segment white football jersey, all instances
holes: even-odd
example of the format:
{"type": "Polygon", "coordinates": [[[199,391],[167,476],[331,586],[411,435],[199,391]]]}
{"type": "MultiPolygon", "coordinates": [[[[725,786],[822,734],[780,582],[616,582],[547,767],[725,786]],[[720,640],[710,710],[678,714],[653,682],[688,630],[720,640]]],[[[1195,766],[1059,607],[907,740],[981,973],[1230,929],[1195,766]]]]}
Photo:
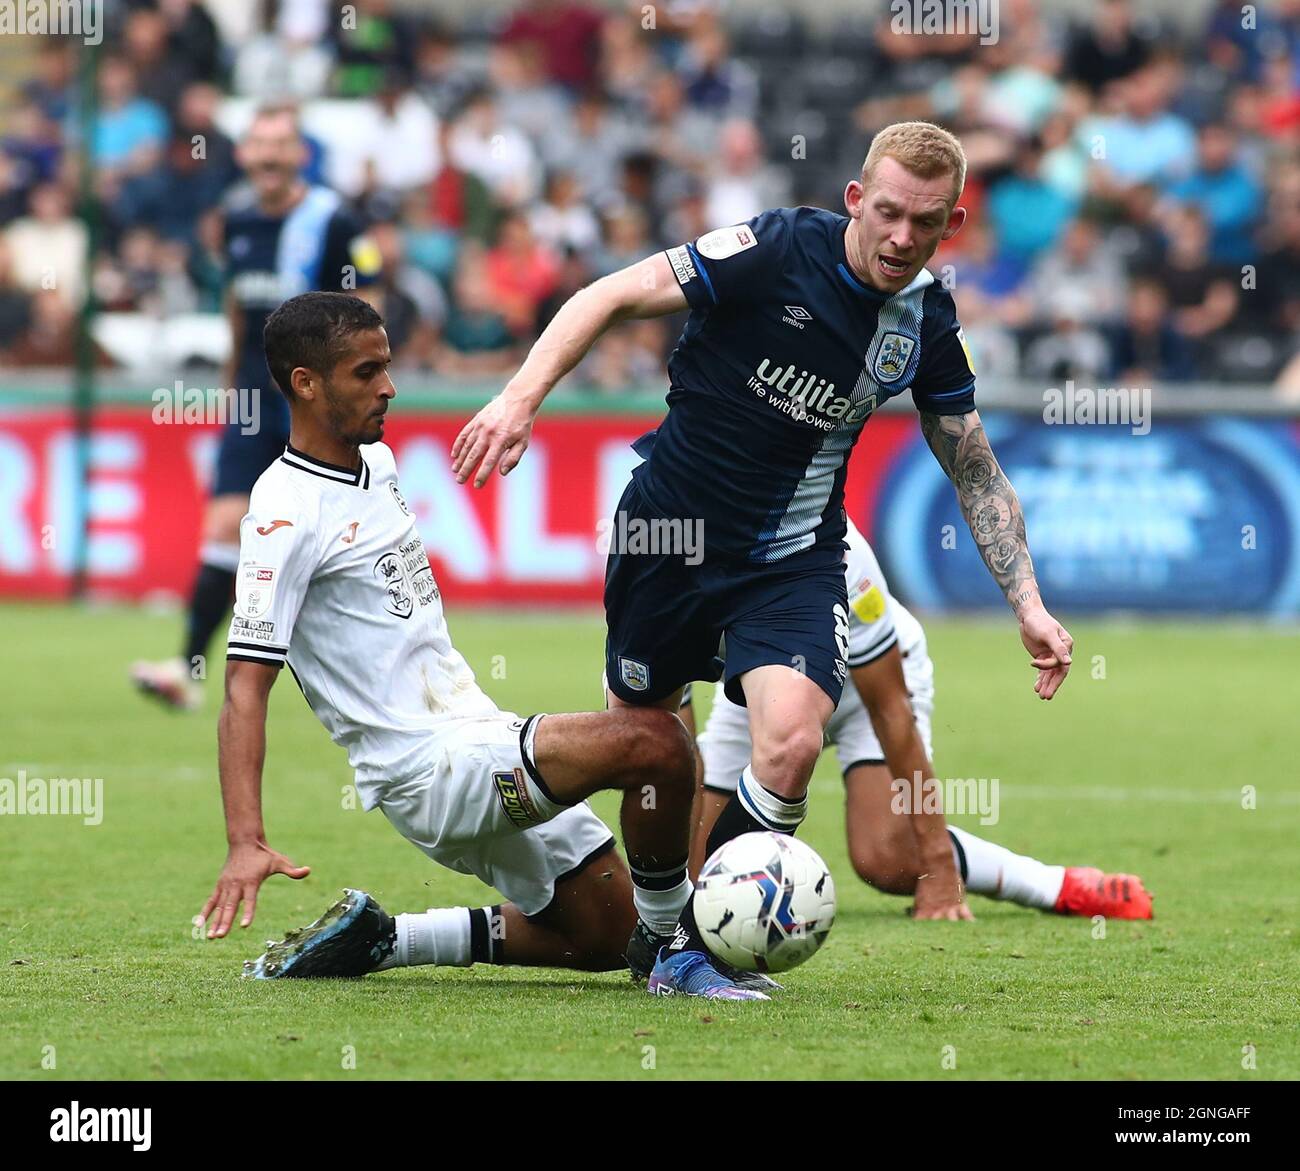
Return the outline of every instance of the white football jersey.
{"type": "Polygon", "coordinates": [[[442,750],[435,734],[455,721],[499,714],[496,705],[480,690],[467,663],[450,642],[438,588],[413,517],[398,488],[394,455],[385,444],[362,445],[360,471],[323,463],[290,448],[260,476],[252,491],[249,514],[243,519],[234,613],[229,632],[228,658],[289,665],[309,704],[336,743],[346,746],[364,808],[374,808],[387,784],[433,771],[442,750]]]}
{"type": "Polygon", "coordinates": [[[871,546],[850,519],[845,539],[848,545],[845,560],[850,617],[848,662],[850,667],[861,666],[879,657],[897,643],[901,654],[906,655],[925,645],[924,632],[918,620],[889,592],[887,583],[871,546]]]}

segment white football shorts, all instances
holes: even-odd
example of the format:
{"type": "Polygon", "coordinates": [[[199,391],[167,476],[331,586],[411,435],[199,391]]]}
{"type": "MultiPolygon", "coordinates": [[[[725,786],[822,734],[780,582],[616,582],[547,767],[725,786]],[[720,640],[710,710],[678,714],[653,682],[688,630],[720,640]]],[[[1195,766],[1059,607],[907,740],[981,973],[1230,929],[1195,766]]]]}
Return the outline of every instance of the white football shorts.
{"type": "Polygon", "coordinates": [[[476,876],[530,916],[539,913],[553,900],[556,883],[579,871],[615,843],[612,833],[585,801],[572,807],[553,802],[533,762],[533,742],[540,715],[525,720],[506,711],[493,716],[451,722],[436,733],[442,757],[432,773],[387,786],[379,806],[398,832],[436,862],[455,871],[476,876]]]}

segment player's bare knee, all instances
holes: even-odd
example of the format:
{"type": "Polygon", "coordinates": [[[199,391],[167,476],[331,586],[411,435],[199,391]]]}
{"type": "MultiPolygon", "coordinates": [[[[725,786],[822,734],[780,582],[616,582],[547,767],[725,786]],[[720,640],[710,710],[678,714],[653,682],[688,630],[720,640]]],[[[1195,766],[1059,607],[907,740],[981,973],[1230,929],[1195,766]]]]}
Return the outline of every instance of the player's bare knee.
{"type": "Polygon", "coordinates": [[[640,709],[629,721],[629,760],[633,765],[638,781],[666,786],[675,791],[692,795],[695,781],[695,761],[693,741],[679,718],[674,713],[661,709],[640,709]]]}
{"type": "Polygon", "coordinates": [[[808,782],[823,747],[823,736],[820,727],[812,724],[800,725],[768,734],[755,742],[754,769],[764,786],[784,797],[798,798],[806,792],[808,782]]]}

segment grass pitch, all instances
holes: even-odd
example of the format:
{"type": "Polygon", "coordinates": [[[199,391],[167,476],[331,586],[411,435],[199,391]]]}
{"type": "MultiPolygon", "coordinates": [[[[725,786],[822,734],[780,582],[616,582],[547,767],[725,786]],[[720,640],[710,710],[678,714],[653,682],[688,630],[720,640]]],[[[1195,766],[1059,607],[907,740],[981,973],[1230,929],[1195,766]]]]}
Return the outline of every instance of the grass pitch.
{"type": "MultiPolygon", "coordinates": [[[[0,1077],[11,1078],[804,1078],[1298,1078],[1300,999],[1294,974],[1300,954],[1300,782],[1295,763],[1297,632],[1259,627],[1070,623],[1077,641],[1075,673],[1053,704],[1037,702],[1011,621],[927,623],[937,669],[936,766],[939,776],[999,778],[1000,821],[987,829],[966,817],[958,824],[1047,861],[1138,871],[1157,894],[1155,922],[1095,925],[972,897],[974,924],[911,924],[903,900],[877,894],[854,879],[846,861],[839,784],[830,754],[818,766],[805,838],[827,857],[838,883],[839,917],[826,945],[767,1006],[650,999],[622,976],[502,968],[408,969],[355,981],[256,983],[239,979],[241,961],[260,953],[262,940],[314,919],[346,885],[368,888],[392,911],[493,901],[477,881],[434,867],[376,814],[348,807],[349,769],[287,678],[274,692],[264,806],[271,845],[315,869],[303,883],[276,877],[264,887],[253,927],[209,943],[191,925],[225,857],[213,730],[220,681],[210,682],[207,710],[193,717],[165,714],[127,689],[129,660],[169,650],[178,622],[132,609],[0,606],[6,669],[0,688],[0,777],[103,777],[104,813],[97,827],[70,816],[0,816],[0,1077]]],[[[497,703],[521,713],[596,707],[603,631],[599,617],[460,612],[451,614],[452,635],[497,703]]],[[[612,801],[595,803],[612,825],[612,801]]]]}

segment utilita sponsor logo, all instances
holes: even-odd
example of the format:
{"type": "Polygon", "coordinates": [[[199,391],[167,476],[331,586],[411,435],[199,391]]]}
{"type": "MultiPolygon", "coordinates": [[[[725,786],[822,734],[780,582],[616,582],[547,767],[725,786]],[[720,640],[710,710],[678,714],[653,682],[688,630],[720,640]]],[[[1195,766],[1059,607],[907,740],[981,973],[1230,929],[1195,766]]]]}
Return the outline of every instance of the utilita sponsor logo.
{"type": "Polygon", "coordinates": [[[748,386],[778,409],[790,414],[796,419],[830,431],[841,423],[855,423],[866,417],[870,410],[870,401],[859,403],[855,410],[851,398],[835,394],[835,384],[794,365],[786,366],[775,365],[765,357],[758,367],[755,375],[748,380],[748,386]]]}

